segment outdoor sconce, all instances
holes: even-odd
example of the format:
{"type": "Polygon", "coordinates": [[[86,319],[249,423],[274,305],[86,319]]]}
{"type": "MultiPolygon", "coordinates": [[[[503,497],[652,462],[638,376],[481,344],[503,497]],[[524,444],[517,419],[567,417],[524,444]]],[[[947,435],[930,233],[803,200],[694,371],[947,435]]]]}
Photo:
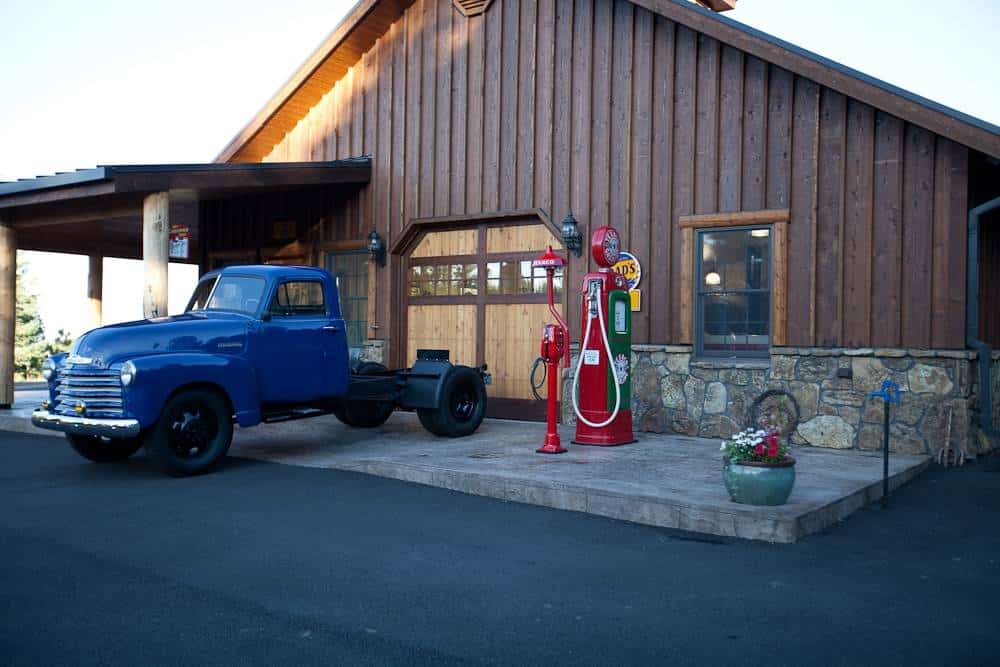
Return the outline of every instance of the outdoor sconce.
{"type": "Polygon", "coordinates": [[[570,212],[562,222],[561,227],[561,233],[564,244],[568,251],[573,251],[578,258],[582,255],[581,244],[582,239],[576,221],[571,212],[570,212]]]}
{"type": "Polygon", "coordinates": [[[381,237],[374,228],[368,236],[368,243],[367,247],[370,259],[376,262],[380,266],[385,266],[386,256],[386,250],[385,243],[381,237]]]}

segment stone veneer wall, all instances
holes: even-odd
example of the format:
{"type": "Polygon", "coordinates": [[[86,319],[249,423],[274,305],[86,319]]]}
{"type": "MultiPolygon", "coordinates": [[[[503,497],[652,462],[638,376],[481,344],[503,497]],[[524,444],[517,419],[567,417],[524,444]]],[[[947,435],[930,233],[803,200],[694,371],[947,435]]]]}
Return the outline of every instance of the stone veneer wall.
{"type": "MultiPolygon", "coordinates": [[[[883,411],[880,399],[869,399],[869,393],[880,388],[883,379],[891,378],[901,386],[901,404],[892,407],[890,427],[891,451],[934,454],[950,434],[951,441],[973,455],[985,446],[978,438],[970,438],[972,423],[970,407],[975,389],[975,353],[965,350],[865,349],[772,347],[770,359],[755,361],[718,359],[709,361],[693,359],[691,346],[661,345],[634,345],[632,357],[632,405],[634,427],[639,431],[666,432],[721,439],[747,426],[750,405],[766,389],[783,389],[795,396],[800,408],[800,422],[791,442],[823,447],[881,449],[883,411]],[[849,377],[837,377],[840,369],[849,369],[849,377]]],[[[568,398],[577,357],[575,350],[571,368],[564,373],[564,395],[568,398]]],[[[563,400],[563,423],[575,422],[570,400],[563,400]]]]}

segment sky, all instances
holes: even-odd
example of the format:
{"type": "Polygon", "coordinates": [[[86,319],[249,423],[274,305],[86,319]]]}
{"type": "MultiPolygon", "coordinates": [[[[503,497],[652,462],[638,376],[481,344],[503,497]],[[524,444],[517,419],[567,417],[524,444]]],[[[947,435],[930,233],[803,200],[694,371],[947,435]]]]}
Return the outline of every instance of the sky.
{"type": "MultiPolygon", "coordinates": [[[[171,0],[163,2],[151,0],[38,0],[0,4],[0,181],[105,164],[210,162],[335,27],[354,3],[343,0],[171,0]]],[[[1000,0],[838,0],[834,2],[795,0],[739,0],[737,9],[725,15],[869,74],[993,123],[1000,124],[1000,79],[995,30],[1000,23],[1000,0]]],[[[22,252],[18,261],[27,261],[49,338],[62,328],[77,336],[88,327],[85,297],[87,262],[84,257],[22,252]]],[[[105,323],[141,318],[141,265],[137,262],[108,259],[103,270],[105,323]]],[[[197,276],[192,266],[171,268],[170,312],[181,310],[197,276]]]]}

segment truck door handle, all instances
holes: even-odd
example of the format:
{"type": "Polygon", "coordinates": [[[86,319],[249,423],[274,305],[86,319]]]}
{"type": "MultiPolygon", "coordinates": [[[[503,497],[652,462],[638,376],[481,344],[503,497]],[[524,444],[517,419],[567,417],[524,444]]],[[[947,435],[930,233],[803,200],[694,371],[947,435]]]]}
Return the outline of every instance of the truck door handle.
{"type": "Polygon", "coordinates": [[[322,330],[326,332],[336,332],[340,330],[340,329],[341,328],[336,325],[327,325],[322,327],[322,330]]]}

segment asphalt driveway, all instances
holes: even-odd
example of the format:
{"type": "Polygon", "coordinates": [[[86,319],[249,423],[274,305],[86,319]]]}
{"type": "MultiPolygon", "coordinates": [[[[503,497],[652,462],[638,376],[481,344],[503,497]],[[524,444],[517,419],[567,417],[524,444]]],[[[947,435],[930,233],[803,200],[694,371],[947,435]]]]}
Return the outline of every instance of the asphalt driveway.
{"type": "Polygon", "coordinates": [[[981,462],[956,471],[933,469],[897,493],[888,512],[871,506],[832,530],[790,545],[717,540],[590,516],[472,496],[353,473],[235,460],[214,476],[177,480],[163,477],[141,457],[122,465],[100,466],[84,462],[56,438],[0,433],[0,614],[0,655],[6,664],[543,664],[988,664],[1000,650],[996,609],[1000,593],[1000,475],[981,462]]]}

